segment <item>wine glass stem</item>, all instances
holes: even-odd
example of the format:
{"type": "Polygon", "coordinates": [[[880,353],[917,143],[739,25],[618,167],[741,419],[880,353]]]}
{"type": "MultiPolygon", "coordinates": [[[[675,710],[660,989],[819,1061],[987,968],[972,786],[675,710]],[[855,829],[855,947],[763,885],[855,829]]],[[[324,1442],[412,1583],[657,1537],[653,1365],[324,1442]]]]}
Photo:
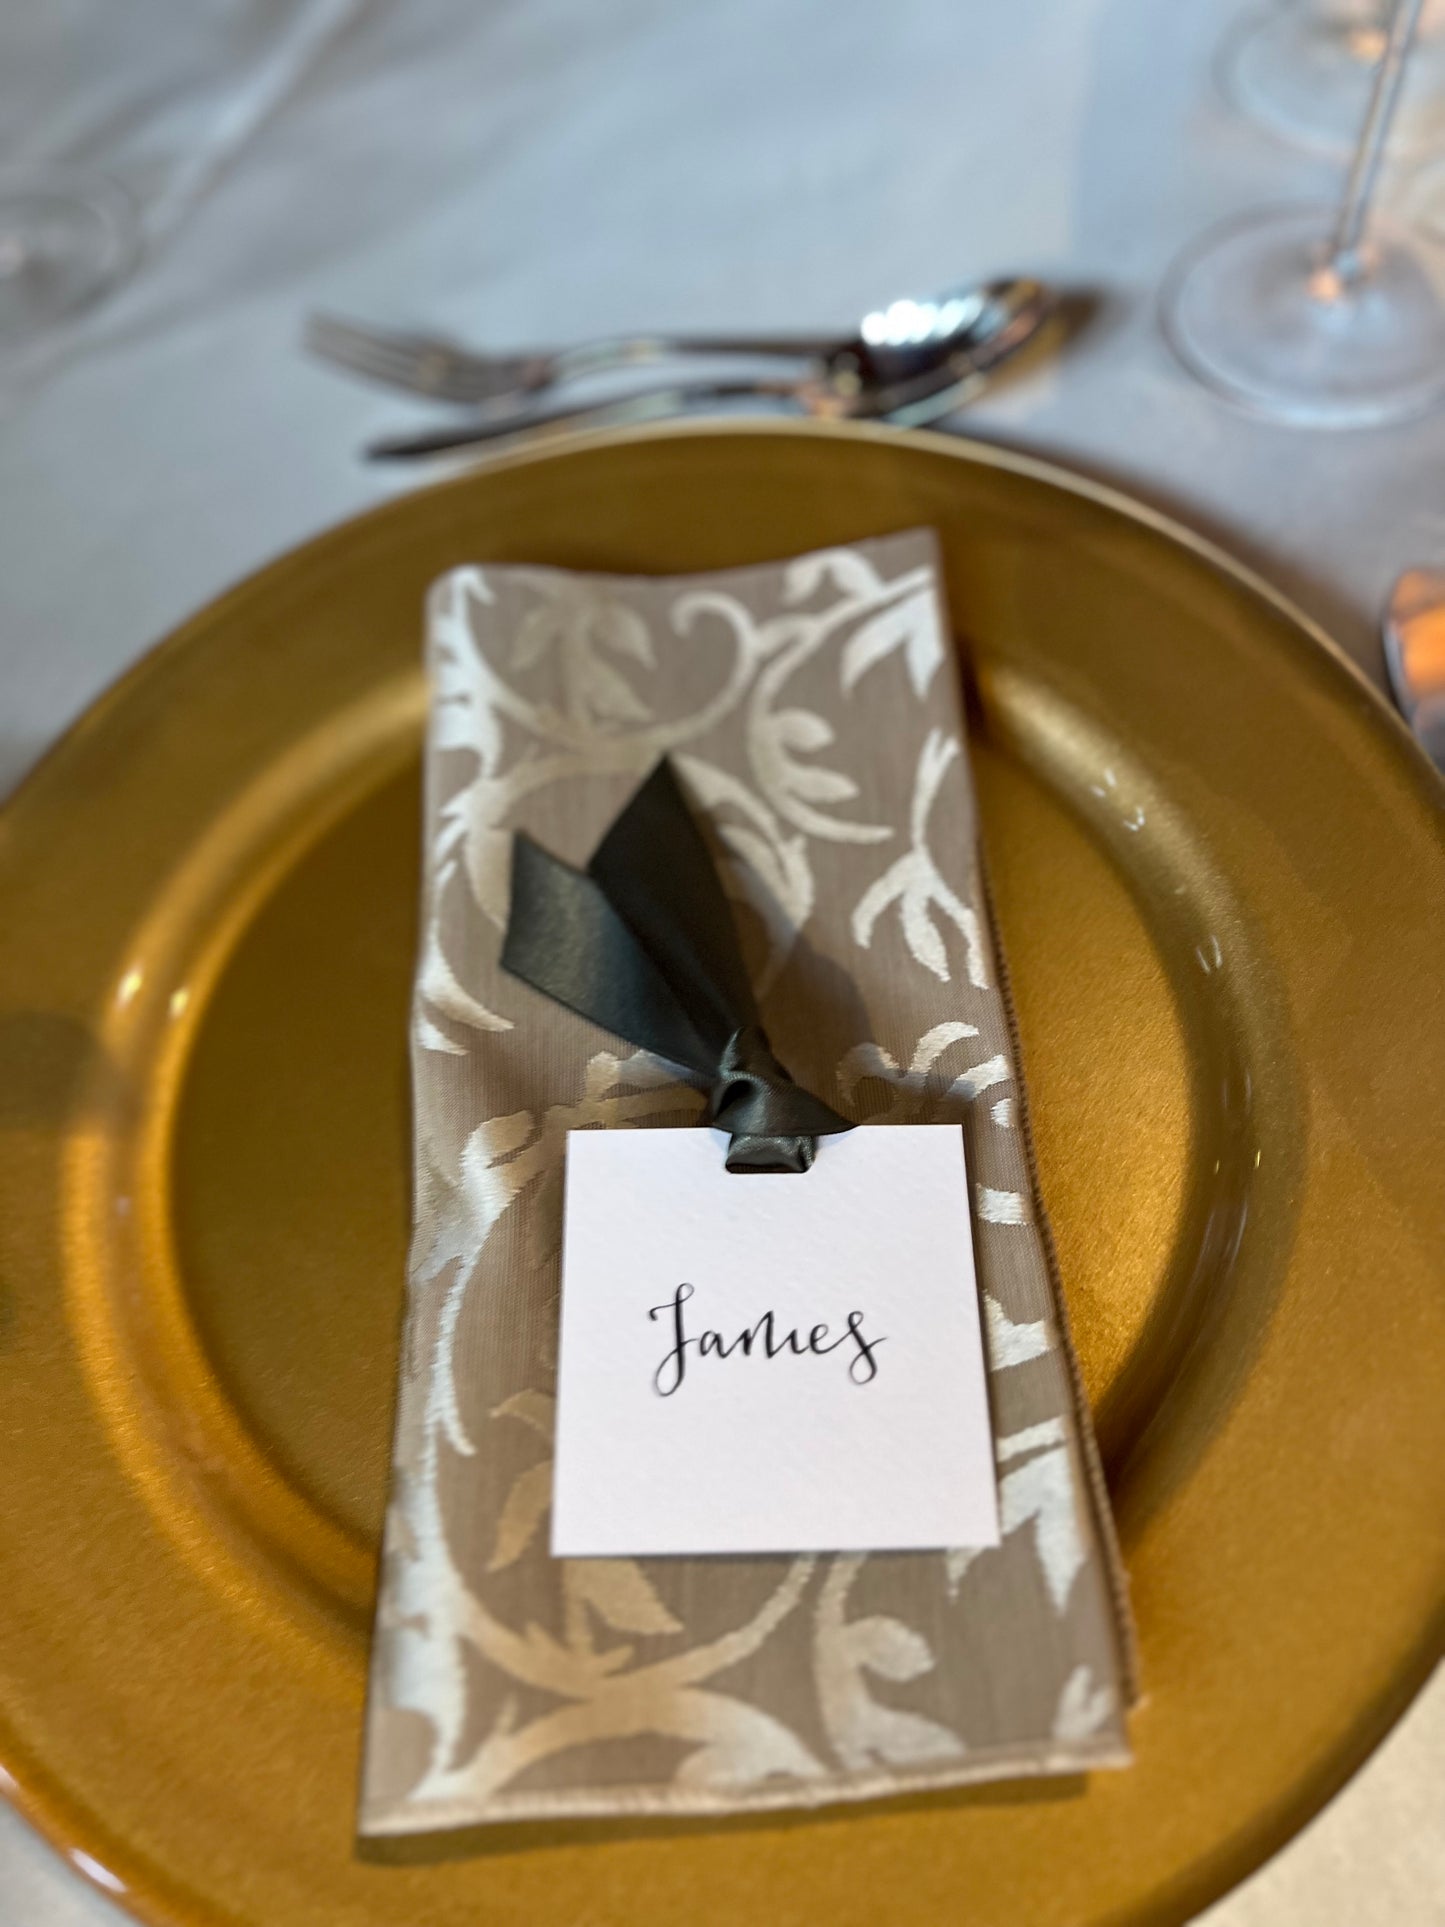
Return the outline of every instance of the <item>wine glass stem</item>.
{"type": "Polygon", "coordinates": [[[1340,283],[1348,284],[1359,280],[1364,273],[1361,246],[1387,141],[1399,102],[1406,67],[1424,0],[1394,0],[1390,13],[1386,45],[1376,73],[1367,114],[1353,156],[1346,188],[1330,243],[1329,264],[1340,283]]]}

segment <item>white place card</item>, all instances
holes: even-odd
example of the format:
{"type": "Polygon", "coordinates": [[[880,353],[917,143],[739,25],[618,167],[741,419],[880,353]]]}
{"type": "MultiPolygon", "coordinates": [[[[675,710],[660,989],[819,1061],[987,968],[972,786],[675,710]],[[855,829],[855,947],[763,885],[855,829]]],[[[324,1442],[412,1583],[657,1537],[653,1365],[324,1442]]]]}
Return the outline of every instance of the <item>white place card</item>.
{"type": "Polygon", "coordinates": [[[957,1125],[866,1127],[823,1140],[807,1174],[731,1174],[724,1169],[725,1137],[705,1128],[571,1132],[567,1144],[559,1391],[552,1553],[570,1557],[915,1549],[998,1544],[997,1499],[962,1137],[957,1125]]]}

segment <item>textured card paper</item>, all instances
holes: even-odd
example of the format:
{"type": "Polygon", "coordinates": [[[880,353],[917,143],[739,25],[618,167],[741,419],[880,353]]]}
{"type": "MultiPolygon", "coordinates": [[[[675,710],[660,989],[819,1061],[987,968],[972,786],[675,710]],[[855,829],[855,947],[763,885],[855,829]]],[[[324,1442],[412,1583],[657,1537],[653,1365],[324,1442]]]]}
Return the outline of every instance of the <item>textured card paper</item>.
{"type": "Polygon", "coordinates": [[[573,1132],[567,1137],[556,1482],[551,1550],[567,1557],[921,1549],[997,1545],[998,1513],[962,1136],[956,1125],[893,1125],[822,1139],[814,1168],[804,1175],[727,1173],[722,1135],[704,1128],[573,1132]]]}

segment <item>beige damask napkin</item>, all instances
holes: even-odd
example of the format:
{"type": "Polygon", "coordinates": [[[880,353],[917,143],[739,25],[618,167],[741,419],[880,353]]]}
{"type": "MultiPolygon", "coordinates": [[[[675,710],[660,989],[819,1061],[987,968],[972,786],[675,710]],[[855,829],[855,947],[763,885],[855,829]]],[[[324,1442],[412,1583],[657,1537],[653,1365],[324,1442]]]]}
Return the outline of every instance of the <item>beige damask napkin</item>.
{"type": "Polygon", "coordinates": [[[1124,1589],[1035,1189],[1011,1023],[983,890],[958,685],[929,534],[917,533],[714,576],[669,580],[581,577],[543,569],[462,567],[435,585],[427,612],[434,701],[427,759],[425,923],[412,1020],[416,1131],[415,1224],[394,1464],[368,1713],[360,1830],[374,1836],[565,1814],[696,1813],[820,1803],[969,1781],[1126,1763],[1131,1651],[1124,1589]],[[547,1550],[564,1140],[569,1128],[686,1127],[703,1102],[673,1071],[500,972],[512,832],[519,828],[578,866],[662,753],[671,756],[724,868],[770,1039],[798,1080],[865,1125],[961,1119],[971,1176],[1003,1536],[997,1549],[861,1556],[555,1561],[547,1550]]]}

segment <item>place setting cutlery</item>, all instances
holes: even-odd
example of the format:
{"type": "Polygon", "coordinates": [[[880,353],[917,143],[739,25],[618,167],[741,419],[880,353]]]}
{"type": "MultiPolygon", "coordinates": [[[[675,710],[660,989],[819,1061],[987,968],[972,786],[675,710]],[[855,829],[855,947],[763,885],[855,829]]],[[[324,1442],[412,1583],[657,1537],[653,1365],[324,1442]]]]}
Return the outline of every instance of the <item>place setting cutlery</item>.
{"type": "Polygon", "coordinates": [[[309,322],[305,345],[313,355],[373,383],[474,411],[437,428],[374,441],[364,451],[369,460],[417,460],[501,441],[586,427],[629,425],[756,400],[808,418],[882,421],[905,427],[934,423],[969,401],[1060,311],[1057,292],[1031,277],[1013,277],[950,290],[929,299],[901,298],[864,316],[853,335],[639,335],[610,337],[556,349],[501,354],[470,350],[442,336],[397,333],[322,315],[309,322]],[[574,380],[658,363],[734,358],[801,362],[795,372],[681,380],[555,407],[538,404],[574,380]]]}

